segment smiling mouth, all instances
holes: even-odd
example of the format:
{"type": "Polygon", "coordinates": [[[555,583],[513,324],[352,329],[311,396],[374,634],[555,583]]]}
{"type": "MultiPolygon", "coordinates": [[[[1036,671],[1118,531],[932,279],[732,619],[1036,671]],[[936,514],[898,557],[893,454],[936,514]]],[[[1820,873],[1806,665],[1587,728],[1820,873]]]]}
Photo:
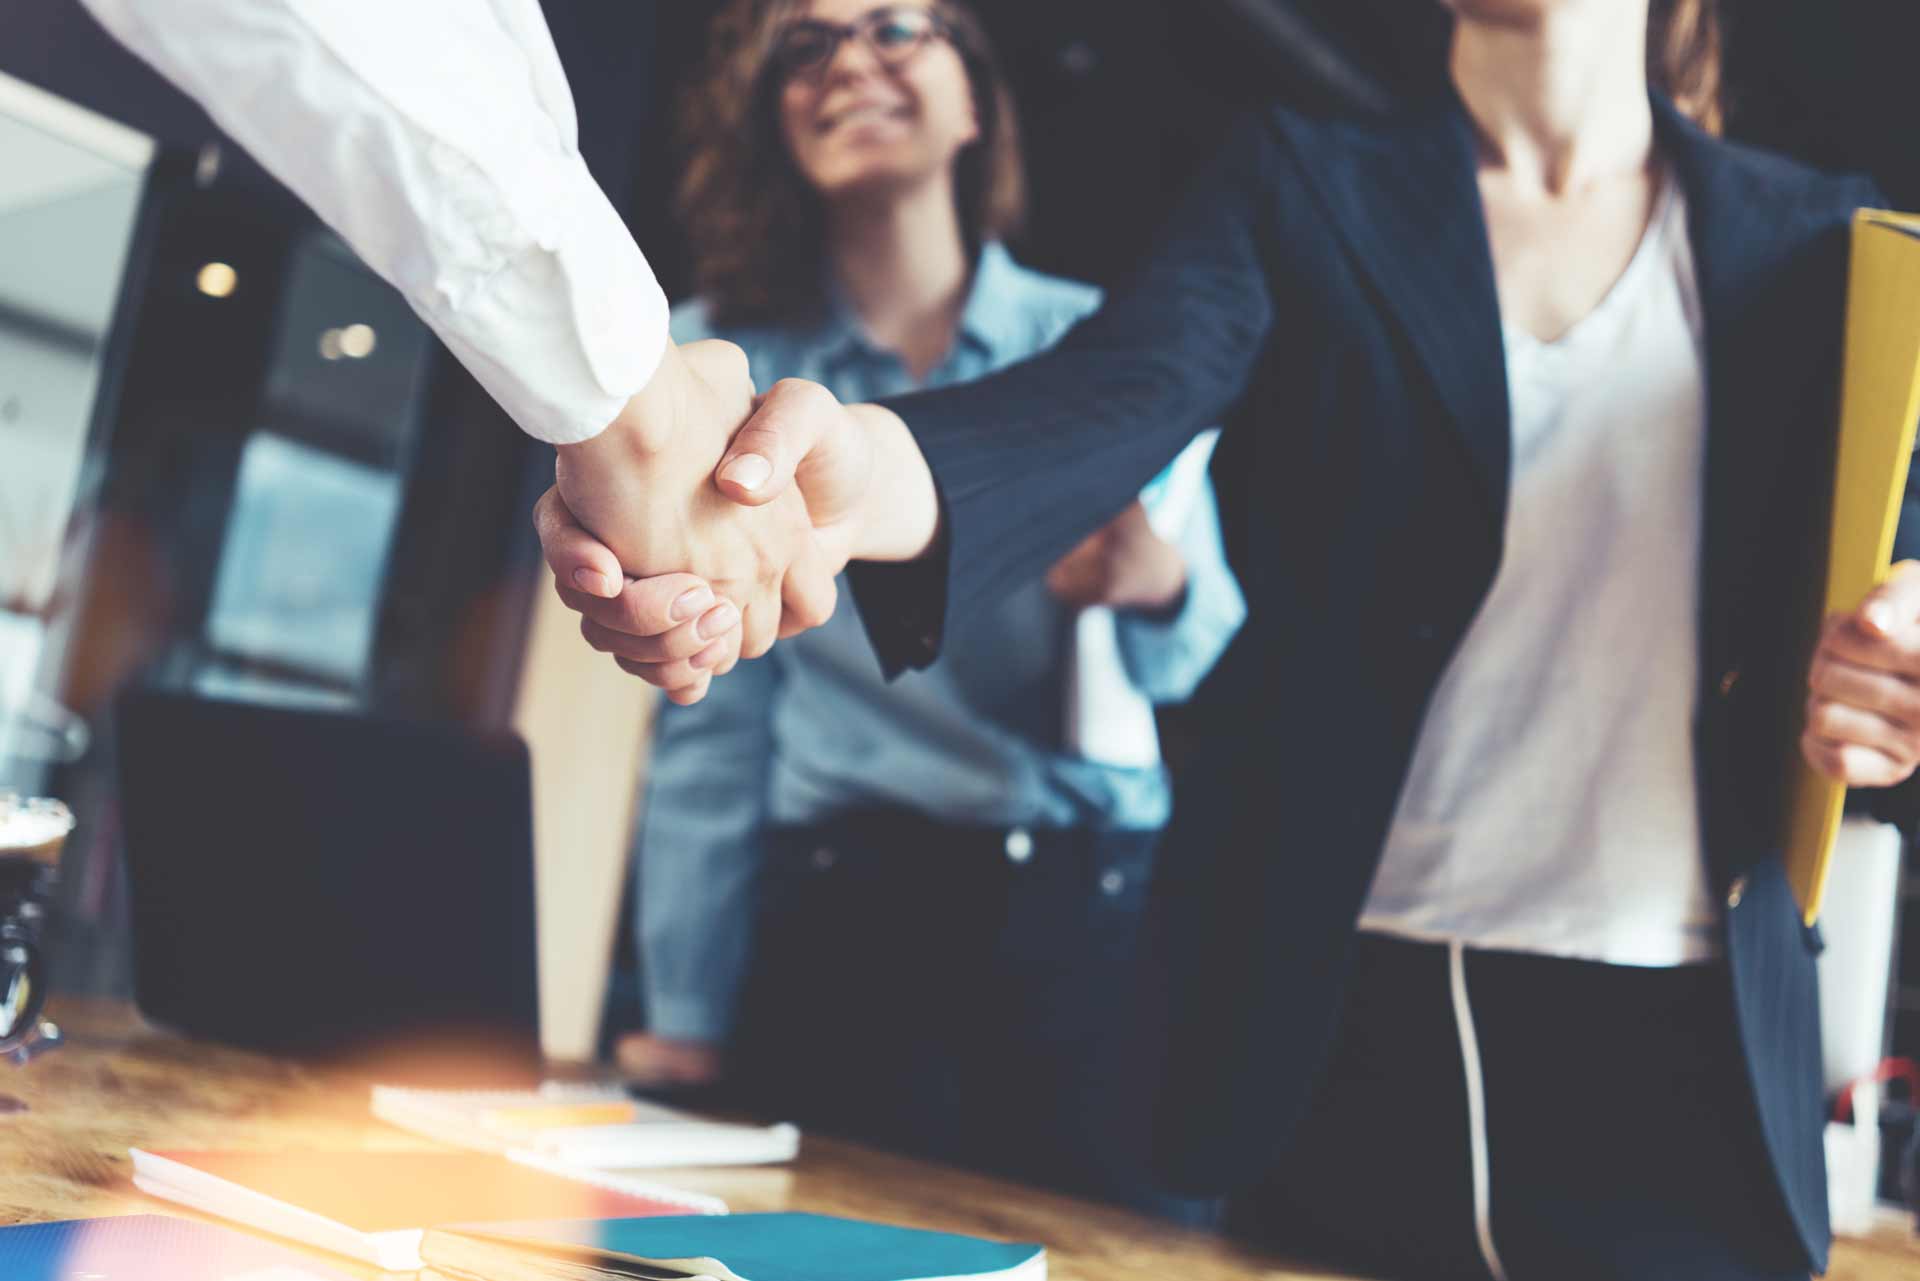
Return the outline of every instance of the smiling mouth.
{"type": "Polygon", "coordinates": [[[911,113],[907,107],[900,105],[876,104],[864,104],[826,114],[820,118],[816,125],[816,134],[826,134],[845,125],[866,123],[878,121],[904,121],[910,119],[911,113]]]}

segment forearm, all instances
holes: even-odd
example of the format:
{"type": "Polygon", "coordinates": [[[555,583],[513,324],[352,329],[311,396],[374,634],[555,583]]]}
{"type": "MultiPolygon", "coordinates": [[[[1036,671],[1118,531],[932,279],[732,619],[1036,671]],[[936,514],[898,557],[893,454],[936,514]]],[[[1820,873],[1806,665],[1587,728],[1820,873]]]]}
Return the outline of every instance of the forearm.
{"type": "Polygon", "coordinates": [[[640,465],[666,443],[661,435],[662,427],[676,422],[681,407],[675,403],[684,384],[684,360],[677,345],[663,336],[660,358],[652,376],[632,394],[604,424],[604,430],[576,441],[555,443],[561,468],[586,472],[628,470],[640,465]]]}
{"type": "Polygon", "coordinates": [[[941,521],[940,505],[932,474],[926,459],[907,424],[894,411],[878,405],[857,405],[849,407],[854,420],[872,441],[875,463],[867,512],[855,550],[855,559],[886,562],[917,560],[928,554],[938,541],[941,521]]]}

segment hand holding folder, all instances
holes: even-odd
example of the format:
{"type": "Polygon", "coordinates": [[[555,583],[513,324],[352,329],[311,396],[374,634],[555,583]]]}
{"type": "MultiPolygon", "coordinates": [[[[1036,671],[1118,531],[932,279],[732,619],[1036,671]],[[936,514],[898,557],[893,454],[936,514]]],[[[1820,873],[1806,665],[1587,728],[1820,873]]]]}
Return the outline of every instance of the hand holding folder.
{"type": "MultiPolygon", "coordinates": [[[[1828,615],[1856,611],[1888,572],[1920,411],[1920,217],[1862,210],[1854,220],[1848,292],[1844,367],[1824,603],[1828,615]]],[[[1794,780],[1786,833],[1787,871],[1804,920],[1810,924],[1818,917],[1845,798],[1845,787],[1807,764],[1796,743],[1794,780]]]]}

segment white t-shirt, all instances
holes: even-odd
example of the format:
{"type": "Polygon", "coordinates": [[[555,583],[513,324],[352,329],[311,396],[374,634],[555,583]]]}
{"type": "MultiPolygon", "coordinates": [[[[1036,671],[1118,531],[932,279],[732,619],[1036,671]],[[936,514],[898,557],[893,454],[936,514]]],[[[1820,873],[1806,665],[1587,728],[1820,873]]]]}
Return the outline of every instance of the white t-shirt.
{"type": "Polygon", "coordinates": [[[1360,927],[1423,939],[1632,965],[1663,966],[1706,960],[1717,953],[1716,914],[1702,855],[1692,737],[1697,681],[1697,621],[1706,411],[1704,331],[1682,193],[1669,178],[1634,259],[1599,306],[1562,338],[1549,344],[1509,327],[1505,339],[1512,417],[1512,479],[1503,562],[1488,596],[1433,697],[1360,927]]]}

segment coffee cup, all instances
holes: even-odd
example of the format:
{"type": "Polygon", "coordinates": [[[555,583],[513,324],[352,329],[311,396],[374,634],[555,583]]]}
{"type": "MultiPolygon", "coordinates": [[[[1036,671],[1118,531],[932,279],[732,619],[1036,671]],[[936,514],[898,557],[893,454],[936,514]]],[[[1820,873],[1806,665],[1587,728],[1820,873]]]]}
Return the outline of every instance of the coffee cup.
{"type": "Polygon", "coordinates": [[[21,1063],[59,1042],[58,1030],[40,1018],[47,1000],[46,969],[40,946],[40,929],[65,841],[75,825],[71,812],[61,802],[44,799],[22,799],[7,793],[0,796],[0,1060],[21,1063]]]}
{"type": "Polygon", "coordinates": [[[0,793],[0,858],[22,858],[50,867],[57,867],[65,841],[74,826],[74,818],[67,806],[56,800],[41,798],[23,799],[10,793],[0,793]]]}

